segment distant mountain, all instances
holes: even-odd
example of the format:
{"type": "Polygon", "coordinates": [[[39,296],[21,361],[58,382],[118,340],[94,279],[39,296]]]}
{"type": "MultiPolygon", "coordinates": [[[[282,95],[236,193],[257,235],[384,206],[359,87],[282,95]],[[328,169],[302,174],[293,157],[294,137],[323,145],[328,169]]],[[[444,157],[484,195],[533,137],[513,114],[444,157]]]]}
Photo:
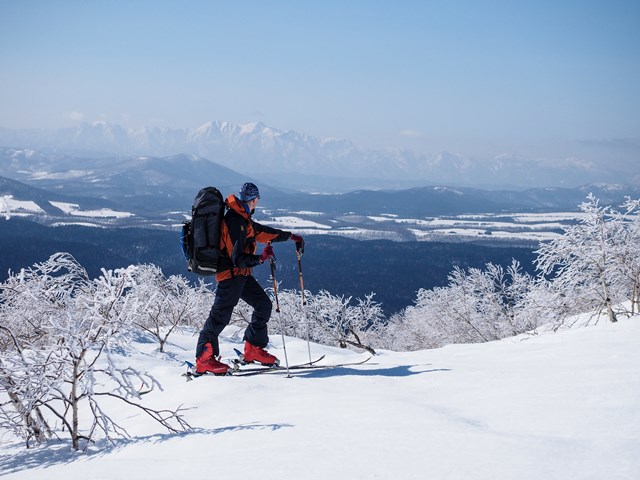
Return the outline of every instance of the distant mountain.
{"type": "Polygon", "coordinates": [[[179,155],[167,157],[149,157],[145,156],[127,157],[120,156],[96,158],[44,153],[33,149],[0,148],[0,175],[51,191],[56,191],[68,196],[101,198],[123,205],[123,208],[141,210],[147,213],[174,209],[190,205],[198,189],[207,185],[215,185],[223,191],[237,191],[240,185],[251,178],[215,163],[194,155],[179,155]]]}
{"type": "MultiPolygon", "coordinates": [[[[346,191],[358,188],[405,188],[431,184],[528,187],[573,187],[596,182],[614,182],[627,177],[618,172],[596,168],[594,165],[569,159],[551,164],[507,154],[488,159],[480,159],[444,152],[421,154],[398,148],[379,150],[358,149],[351,141],[331,138],[321,139],[290,130],[282,131],[260,123],[241,125],[224,122],[209,122],[195,129],[144,128],[140,129],[128,129],[101,121],[76,127],[56,130],[16,130],[0,128],[0,146],[18,149],[38,149],[43,151],[85,157],[151,156],[162,157],[186,154],[202,157],[247,175],[259,175],[263,180],[276,186],[311,190],[346,191]]],[[[630,182],[638,183],[640,178],[628,178],[630,182]]]]}

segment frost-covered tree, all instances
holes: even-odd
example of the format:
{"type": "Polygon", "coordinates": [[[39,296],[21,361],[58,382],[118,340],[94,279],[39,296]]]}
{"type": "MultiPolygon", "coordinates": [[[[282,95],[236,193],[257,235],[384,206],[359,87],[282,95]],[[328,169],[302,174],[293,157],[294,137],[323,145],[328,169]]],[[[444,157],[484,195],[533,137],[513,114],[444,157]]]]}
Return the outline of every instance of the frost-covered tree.
{"type": "Polygon", "coordinates": [[[349,306],[347,313],[348,322],[343,325],[343,330],[351,334],[351,338],[347,335],[342,341],[343,343],[368,350],[371,354],[376,354],[371,346],[380,342],[380,337],[383,333],[386,318],[382,309],[382,305],[374,300],[375,293],[369,293],[364,299],[358,298],[356,300],[357,304],[349,306]]]}
{"type": "Polygon", "coordinates": [[[629,294],[631,301],[631,315],[640,312],[640,199],[634,200],[628,198],[623,205],[623,211],[618,217],[617,221],[623,225],[622,234],[617,243],[617,247],[615,253],[615,261],[618,267],[620,281],[625,287],[629,294]]]}
{"type": "Polygon", "coordinates": [[[619,273],[619,259],[620,245],[625,235],[624,224],[617,213],[610,206],[601,206],[593,194],[589,194],[586,201],[579,206],[584,215],[578,224],[566,227],[563,236],[543,244],[537,252],[536,265],[539,271],[546,276],[551,276],[557,288],[569,295],[584,294],[581,303],[584,309],[605,309],[611,322],[617,322],[616,314],[613,307],[614,303],[623,301],[625,296],[620,284],[616,279],[619,273]]]}
{"type": "Polygon", "coordinates": [[[307,318],[311,325],[312,339],[321,343],[339,346],[345,349],[348,345],[364,349],[376,353],[367,338],[376,334],[382,323],[384,316],[380,305],[373,300],[374,294],[367,295],[364,299],[356,299],[356,305],[351,305],[352,297],[335,296],[324,290],[308,297],[306,311],[307,318]]]}
{"type": "Polygon", "coordinates": [[[0,426],[13,431],[20,437],[24,439],[28,447],[33,440],[37,443],[42,443],[52,436],[53,432],[43,414],[41,407],[40,400],[45,392],[41,392],[39,388],[43,383],[38,375],[25,378],[15,378],[15,365],[14,358],[23,355],[21,342],[6,325],[0,324],[0,341],[2,345],[0,352],[4,352],[14,349],[16,353],[12,356],[5,355],[0,353],[0,426]],[[2,391],[6,392],[7,400],[3,399],[1,395],[2,391]],[[25,387],[26,381],[30,384],[25,387]]]}
{"type": "MultiPolygon", "coordinates": [[[[384,329],[383,335],[380,336],[379,345],[383,348],[390,350],[401,351],[413,351],[439,347],[447,343],[443,330],[439,329],[433,323],[428,321],[432,317],[427,317],[425,309],[415,306],[411,306],[398,313],[392,315],[384,329]]],[[[423,289],[418,293],[425,293],[429,291],[423,289]]]]}
{"type": "MultiPolygon", "coordinates": [[[[271,323],[273,331],[279,333],[283,331],[286,335],[306,339],[308,334],[310,340],[319,343],[329,345],[335,345],[345,348],[349,346],[367,350],[374,353],[373,344],[377,340],[378,332],[384,322],[384,315],[380,304],[373,300],[374,294],[367,295],[364,299],[357,299],[354,306],[351,297],[333,295],[323,290],[316,294],[305,290],[305,304],[303,304],[300,290],[278,290],[279,313],[274,310],[271,323]]],[[[275,305],[275,299],[274,290],[267,290],[272,297],[275,305]]]]}
{"type": "Polygon", "coordinates": [[[160,267],[153,265],[142,265],[134,267],[131,273],[134,285],[128,293],[128,297],[135,297],[140,307],[137,316],[133,317],[133,324],[151,335],[159,342],[159,349],[162,353],[168,338],[175,329],[184,326],[200,326],[207,315],[213,300],[213,295],[206,284],[202,280],[193,288],[184,277],[177,275],[165,277],[160,267]]]}
{"type": "Polygon", "coordinates": [[[156,410],[143,406],[140,395],[159,385],[152,377],[116,361],[114,352],[127,350],[132,315],[137,315],[139,305],[136,299],[126,295],[134,285],[133,275],[134,267],[113,271],[103,271],[99,278],[92,280],[70,254],[57,253],[44,262],[10,276],[0,287],[0,316],[2,320],[0,331],[0,397],[5,393],[10,402],[0,403],[0,427],[14,430],[24,438],[28,445],[31,440],[41,441],[59,432],[66,432],[70,437],[74,449],[80,449],[83,442],[92,442],[99,431],[108,439],[127,435],[126,428],[116,423],[103,407],[102,398],[115,398],[143,411],[172,432],[188,427],[177,410],[156,410]]]}
{"type": "MultiPolygon", "coordinates": [[[[269,288],[265,291],[270,295],[274,305],[271,321],[270,320],[271,328],[276,333],[283,333],[286,335],[303,339],[307,339],[307,332],[308,320],[306,306],[302,304],[301,293],[295,290],[283,290],[277,289],[279,312],[276,309],[276,303],[275,292],[273,288],[269,288]]],[[[308,290],[305,294],[307,299],[312,295],[308,290]]]]}
{"type": "MultiPolygon", "coordinates": [[[[579,317],[575,313],[590,311],[589,307],[590,289],[583,286],[576,286],[573,291],[567,292],[561,284],[538,276],[532,283],[523,302],[524,308],[521,313],[522,316],[539,325],[546,324],[556,330],[563,327],[571,327],[579,317]]],[[[598,319],[599,311],[593,311],[592,319],[598,319]]]]}
{"type": "Polygon", "coordinates": [[[514,261],[506,270],[500,266],[488,263],[485,270],[474,268],[466,270],[457,267],[450,273],[448,285],[430,290],[421,289],[417,295],[416,304],[391,318],[388,329],[391,339],[392,348],[400,350],[407,349],[413,350],[438,347],[451,343],[470,343],[485,342],[519,334],[534,329],[537,325],[534,319],[524,314],[526,297],[533,279],[522,270],[518,262],[514,261]]]}

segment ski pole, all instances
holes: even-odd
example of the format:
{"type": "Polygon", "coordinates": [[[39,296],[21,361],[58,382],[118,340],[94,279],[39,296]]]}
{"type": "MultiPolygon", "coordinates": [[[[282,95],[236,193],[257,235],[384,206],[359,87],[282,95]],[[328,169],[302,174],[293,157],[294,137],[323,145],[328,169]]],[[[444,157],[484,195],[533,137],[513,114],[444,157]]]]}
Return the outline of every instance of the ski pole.
{"type": "Polygon", "coordinates": [[[282,325],[281,313],[279,304],[278,295],[277,283],[275,273],[275,261],[274,257],[270,257],[270,266],[274,292],[276,304],[276,311],[278,315],[278,322],[280,327],[282,339],[282,343],[284,352],[285,360],[285,364],[287,372],[287,378],[291,378],[285,341],[283,323],[282,325]]]}
{"type": "Polygon", "coordinates": [[[299,248],[298,249],[296,245],[296,253],[297,257],[301,290],[302,306],[306,321],[307,325],[307,342],[308,348],[309,362],[313,361],[312,360],[311,356],[310,343],[310,329],[309,320],[306,309],[307,302],[306,301],[305,292],[301,259],[302,254],[299,248]]]}

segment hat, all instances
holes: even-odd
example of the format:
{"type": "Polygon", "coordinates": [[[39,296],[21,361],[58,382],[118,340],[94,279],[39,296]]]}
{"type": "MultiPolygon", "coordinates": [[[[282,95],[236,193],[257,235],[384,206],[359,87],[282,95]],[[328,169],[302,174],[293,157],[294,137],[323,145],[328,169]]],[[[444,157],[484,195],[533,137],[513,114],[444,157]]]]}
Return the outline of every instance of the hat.
{"type": "Polygon", "coordinates": [[[239,195],[241,201],[245,203],[257,198],[260,198],[259,188],[255,184],[248,182],[243,184],[240,190],[239,195]]]}

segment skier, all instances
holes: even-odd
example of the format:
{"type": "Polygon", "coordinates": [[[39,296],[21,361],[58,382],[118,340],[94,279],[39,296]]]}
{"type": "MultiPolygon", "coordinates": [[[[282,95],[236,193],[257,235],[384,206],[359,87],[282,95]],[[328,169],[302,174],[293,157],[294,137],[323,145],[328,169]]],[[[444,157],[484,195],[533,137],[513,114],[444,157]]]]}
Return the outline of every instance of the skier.
{"type": "Polygon", "coordinates": [[[260,198],[259,189],[255,184],[249,182],[242,185],[238,196],[231,194],[226,199],[228,210],[222,223],[221,232],[221,256],[216,277],[217,285],[215,299],[209,315],[199,336],[196,351],[196,373],[210,372],[220,376],[227,373],[229,366],[219,361],[220,352],[218,338],[223,329],[228,325],[234,308],[241,299],[253,308],[251,320],[244,333],[244,358],[246,362],[256,362],[265,365],[279,365],[279,360],[264,349],[268,343],[267,323],[271,316],[272,302],[263,289],[252,275],[252,267],[263,263],[275,256],[270,242],[295,241],[297,250],[304,251],[304,241],[302,237],[293,233],[262,225],[251,219],[260,198]],[[261,254],[257,255],[256,242],[267,243],[261,254]]]}

